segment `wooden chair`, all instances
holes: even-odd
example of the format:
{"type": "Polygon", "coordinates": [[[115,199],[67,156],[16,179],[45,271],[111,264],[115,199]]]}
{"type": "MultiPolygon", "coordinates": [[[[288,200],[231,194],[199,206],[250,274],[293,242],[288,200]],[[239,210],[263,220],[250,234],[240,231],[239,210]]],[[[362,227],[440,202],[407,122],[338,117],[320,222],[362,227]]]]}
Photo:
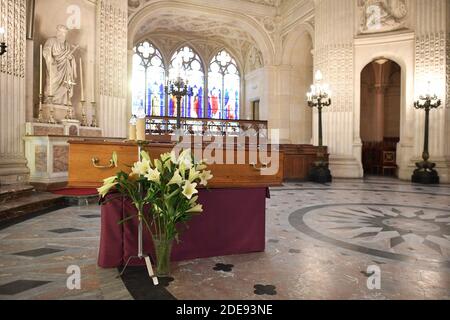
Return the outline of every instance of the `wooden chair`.
{"type": "Polygon", "coordinates": [[[387,170],[394,170],[394,173],[397,168],[396,161],[396,152],[394,151],[383,151],[382,164],[382,172],[383,176],[384,176],[387,170]]]}

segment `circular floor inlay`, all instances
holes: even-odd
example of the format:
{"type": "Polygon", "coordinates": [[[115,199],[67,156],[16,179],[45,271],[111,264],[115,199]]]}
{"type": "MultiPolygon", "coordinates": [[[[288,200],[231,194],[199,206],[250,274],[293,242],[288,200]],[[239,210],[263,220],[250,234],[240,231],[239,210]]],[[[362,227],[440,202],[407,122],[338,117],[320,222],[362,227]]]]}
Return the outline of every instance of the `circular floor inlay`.
{"type": "Polygon", "coordinates": [[[382,223],[389,227],[396,228],[402,230],[409,231],[412,233],[432,233],[436,232],[440,230],[440,226],[436,224],[428,222],[422,221],[416,219],[414,220],[402,218],[391,218],[382,221],[382,223]]]}
{"type": "Polygon", "coordinates": [[[414,262],[418,260],[424,262],[443,264],[450,268],[450,211],[446,210],[402,205],[376,204],[333,204],[331,205],[320,205],[301,209],[291,214],[289,218],[290,224],[298,230],[317,239],[348,249],[385,258],[414,262]]]}

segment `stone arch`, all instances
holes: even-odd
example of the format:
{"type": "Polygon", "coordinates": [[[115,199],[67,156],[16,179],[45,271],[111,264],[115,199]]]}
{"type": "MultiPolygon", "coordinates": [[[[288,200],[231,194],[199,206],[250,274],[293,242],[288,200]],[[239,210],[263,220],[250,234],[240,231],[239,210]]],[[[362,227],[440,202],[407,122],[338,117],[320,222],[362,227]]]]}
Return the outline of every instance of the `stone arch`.
{"type": "Polygon", "coordinates": [[[225,46],[222,46],[215,50],[207,57],[206,65],[208,70],[211,61],[214,57],[216,55],[221,51],[223,50],[229,53],[231,56],[235,61],[237,65],[238,69],[241,79],[243,78],[245,74],[244,65],[237,57],[236,52],[235,54],[234,50],[230,49],[225,46]]]}
{"type": "Polygon", "coordinates": [[[132,48],[133,48],[137,45],[136,44],[146,41],[150,43],[161,55],[162,57],[162,61],[165,68],[167,65],[167,60],[165,54],[165,53],[162,49],[159,43],[150,38],[146,37],[142,37],[137,41],[135,42],[132,48]]]}
{"type": "MultiPolygon", "coordinates": [[[[274,61],[274,46],[270,38],[263,28],[255,21],[246,15],[233,13],[226,11],[213,8],[206,8],[201,6],[190,4],[185,4],[183,10],[182,14],[188,16],[197,16],[201,14],[206,14],[213,20],[215,19],[230,23],[239,27],[245,32],[249,34],[262,52],[264,60],[267,64],[272,64],[274,61]]],[[[153,16],[157,16],[167,13],[175,13],[179,11],[179,9],[176,3],[157,2],[155,3],[150,3],[131,17],[128,24],[128,48],[131,49],[133,45],[139,29],[145,22],[153,16]]]]}
{"type": "MultiPolygon", "coordinates": [[[[401,69],[401,84],[400,107],[401,112],[400,115],[400,141],[405,138],[402,134],[403,130],[405,113],[407,107],[406,96],[407,86],[408,84],[406,80],[407,76],[408,69],[407,64],[403,57],[397,55],[393,53],[387,52],[375,52],[371,55],[366,57],[359,63],[355,66],[355,71],[356,75],[355,80],[355,85],[360,87],[361,79],[361,74],[365,67],[369,64],[379,59],[387,59],[392,61],[399,65],[401,69]]],[[[360,129],[359,129],[361,122],[360,108],[361,100],[361,94],[360,90],[356,90],[355,99],[355,129],[357,133],[358,138],[360,139],[360,129]]]]}
{"type": "Polygon", "coordinates": [[[207,62],[205,61],[205,57],[201,54],[199,49],[195,46],[195,44],[188,40],[184,41],[173,48],[172,49],[172,50],[167,53],[168,55],[168,63],[167,68],[169,68],[172,59],[175,54],[178,50],[182,48],[187,47],[191,48],[194,52],[196,54],[199,56],[201,61],[204,74],[206,75],[207,71],[206,66],[207,66],[207,62]]]}
{"type": "Polygon", "coordinates": [[[414,155],[414,127],[415,115],[411,107],[414,100],[414,39],[413,34],[406,34],[402,36],[392,39],[388,36],[384,39],[363,38],[356,41],[355,46],[354,79],[355,88],[353,118],[353,154],[359,163],[361,163],[361,177],[363,173],[362,168],[362,145],[360,128],[361,124],[361,112],[360,108],[361,100],[361,73],[366,65],[376,60],[384,58],[392,61],[399,65],[401,69],[400,112],[400,142],[397,146],[397,161],[399,178],[404,180],[410,179],[411,171],[409,167],[410,161],[414,155]]]}
{"type": "Polygon", "coordinates": [[[313,38],[311,35],[312,30],[308,24],[300,24],[289,32],[283,39],[283,51],[281,55],[281,63],[285,73],[284,78],[288,77],[289,81],[284,85],[286,97],[282,97],[281,103],[289,106],[289,133],[290,141],[295,144],[311,144],[313,123],[312,110],[307,106],[306,99],[306,94],[313,81],[313,68],[314,64],[312,52],[313,46],[313,38]]]}
{"type": "Polygon", "coordinates": [[[311,49],[313,50],[315,46],[314,43],[314,30],[311,24],[303,23],[298,26],[285,35],[283,42],[283,51],[281,56],[281,60],[283,64],[290,64],[291,59],[297,45],[297,41],[307,33],[311,39],[312,47],[311,49]]]}

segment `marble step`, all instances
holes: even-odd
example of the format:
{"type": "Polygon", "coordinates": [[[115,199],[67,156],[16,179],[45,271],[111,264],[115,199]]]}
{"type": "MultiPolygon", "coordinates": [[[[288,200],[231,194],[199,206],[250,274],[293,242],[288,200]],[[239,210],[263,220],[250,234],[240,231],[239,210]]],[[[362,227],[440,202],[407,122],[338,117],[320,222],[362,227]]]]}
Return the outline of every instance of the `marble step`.
{"type": "Polygon", "coordinates": [[[24,184],[19,184],[15,185],[1,185],[0,188],[0,205],[8,201],[15,199],[32,195],[34,188],[33,186],[24,184]]]}
{"type": "Polygon", "coordinates": [[[40,214],[66,206],[65,196],[55,195],[50,193],[40,192],[32,192],[30,195],[17,198],[11,199],[0,204],[0,228],[7,226],[19,221],[33,217],[40,214]]]}

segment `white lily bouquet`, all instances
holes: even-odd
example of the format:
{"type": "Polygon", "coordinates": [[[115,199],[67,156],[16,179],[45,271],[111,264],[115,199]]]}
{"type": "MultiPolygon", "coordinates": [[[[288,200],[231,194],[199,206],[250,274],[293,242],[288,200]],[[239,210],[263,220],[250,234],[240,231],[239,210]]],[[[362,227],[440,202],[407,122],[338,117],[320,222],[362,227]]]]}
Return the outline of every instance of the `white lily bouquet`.
{"type": "MultiPolygon", "coordinates": [[[[157,275],[167,275],[169,270],[171,249],[173,240],[179,241],[180,230],[176,227],[181,223],[187,223],[193,216],[203,212],[202,205],[198,203],[198,186],[207,186],[209,180],[213,178],[211,171],[206,171],[207,167],[204,161],[195,161],[190,149],[186,149],[177,157],[175,152],[163,154],[152,162],[147,152],[143,151],[141,155],[142,160],[135,163],[130,174],[121,171],[115,176],[105,179],[102,187],[97,190],[103,198],[114,188],[123,195],[130,198],[137,210],[137,215],[140,220],[144,221],[153,238],[157,261],[157,275]]],[[[126,222],[134,217],[130,216],[120,222],[126,222]]]]}

